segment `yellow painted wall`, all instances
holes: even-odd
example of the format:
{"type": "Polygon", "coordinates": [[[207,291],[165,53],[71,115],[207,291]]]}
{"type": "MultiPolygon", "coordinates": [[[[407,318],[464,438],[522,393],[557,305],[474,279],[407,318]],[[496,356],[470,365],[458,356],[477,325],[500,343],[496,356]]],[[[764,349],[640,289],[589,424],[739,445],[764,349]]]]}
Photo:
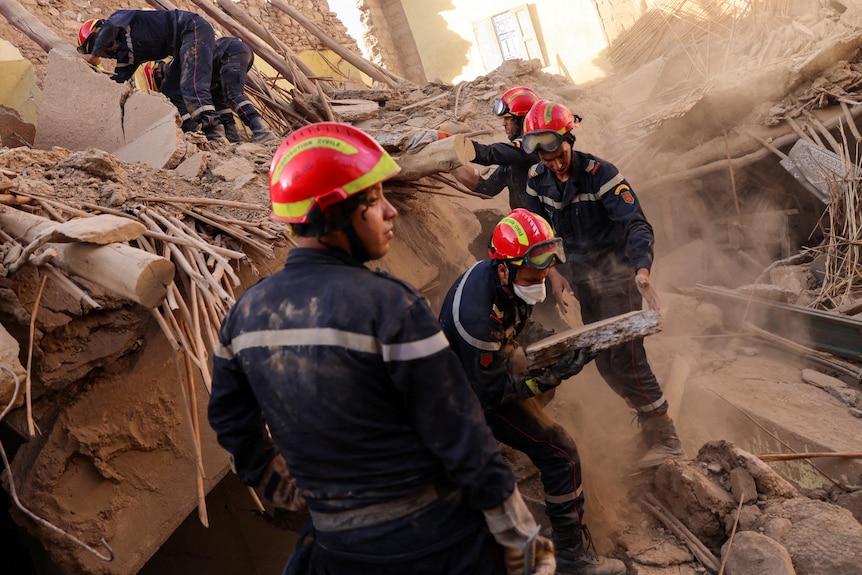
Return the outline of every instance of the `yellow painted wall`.
{"type": "MultiPolygon", "coordinates": [[[[344,83],[346,88],[358,88],[371,86],[372,82],[370,78],[332,51],[328,50],[317,51],[309,50],[297,54],[300,59],[316,74],[324,78],[332,78],[334,81],[344,83]],[[331,63],[340,73],[332,70],[331,63]]],[[[254,66],[263,74],[268,77],[275,77],[277,73],[263,58],[255,57],[254,66]]],[[[285,89],[294,88],[291,84],[283,78],[277,83],[285,89]]]]}
{"type": "Polygon", "coordinates": [[[529,3],[522,0],[403,0],[404,9],[408,19],[428,77],[454,83],[464,80],[470,80],[487,73],[476,45],[473,22],[528,4],[535,6],[537,32],[543,40],[548,62],[544,72],[570,76],[577,84],[604,77],[600,53],[607,48],[592,0],[535,0],[529,3]]]}
{"type": "Polygon", "coordinates": [[[299,57],[305,62],[314,73],[322,77],[331,77],[337,82],[344,82],[346,86],[359,89],[371,86],[372,82],[371,78],[360,71],[333,51],[329,50],[312,50],[299,53],[299,57]]]}
{"type": "Polygon", "coordinates": [[[41,92],[36,84],[31,63],[21,55],[17,48],[7,41],[0,40],[0,92],[0,105],[16,110],[24,122],[36,125],[38,117],[38,109],[41,98],[41,92]]]}

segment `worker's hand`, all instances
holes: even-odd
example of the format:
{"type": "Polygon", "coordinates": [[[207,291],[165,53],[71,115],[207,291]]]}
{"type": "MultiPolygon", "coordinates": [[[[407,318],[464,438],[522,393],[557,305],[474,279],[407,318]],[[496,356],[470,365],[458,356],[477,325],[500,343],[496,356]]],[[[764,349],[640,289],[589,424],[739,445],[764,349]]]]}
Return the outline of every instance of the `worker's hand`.
{"type": "Polygon", "coordinates": [[[504,559],[507,575],[522,575],[526,574],[539,575],[554,575],[556,568],[556,564],[553,544],[550,539],[538,535],[529,543],[532,547],[532,554],[531,564],[529,568],[525,565],[527,554],[523,551],[510,548],[504,548],[504,559]]]}
{"type": "Polygon", "coordinates": [[[569,350],[552,365],[545,368],[533,370],[522,376],[523,388],[520,393],[521,397],[539,396],[557,387],[565,380],[579,373],[585,366],[597,356],[587,348],[573,350],[569,350]]]}
{"type": "Polygon", "coordinates": [[[272,506],[296,511],[304,508],[305,504],[295,480],[288,471],[284,457],[279,452],[270,462],[264,472],[260,483],[255,490],[263,502],[272,506]]]}
{"type": "MultiPolygon", "coordinates": [[[[450,174],[461,184],[471,191],[475,191],[481,178],[478,169],[473,166],[468,165],[464,166],[460,166],[450,171],[450,174]]],[[[492,199],[489,195],[486,199],[492,199]]]]}
{"type": "Polygon", "coordinates": [[[570,284],[560,272],[556,270],[556,266],[551,266],[548,278],[550,282],[553,295],[561,315],[565,314],[568,308],[568,304],[565,300],[563,296],[567,292],[573,295],[574,293],[570,284]]]}
{"type": "Polygon", "coordinates": [[[582,348],[580,349],[567,351],[557,362],[548,368],[551,373],[561,381],[565,380],[576,375],[582,371],[583,367],[595,358],[596,354],[591,352],[589,348],[582,348]]]}
{"type": "Polygon", "coordinates": [[[643,298],[646,309],[661,313],[661,306],[658,294],[650,279],[650,272],[647,268],[642,268],[637,271],[635,278],[637,287],[643,298]]]}
{"type": "Polygon", "coordinates": [[[556,563],[553,542],[549,539],[538,535],[535,542],[536,547],[534,553],[535,560],[534,564],[533,575],[553,575],[556,571],[556,563]]]}

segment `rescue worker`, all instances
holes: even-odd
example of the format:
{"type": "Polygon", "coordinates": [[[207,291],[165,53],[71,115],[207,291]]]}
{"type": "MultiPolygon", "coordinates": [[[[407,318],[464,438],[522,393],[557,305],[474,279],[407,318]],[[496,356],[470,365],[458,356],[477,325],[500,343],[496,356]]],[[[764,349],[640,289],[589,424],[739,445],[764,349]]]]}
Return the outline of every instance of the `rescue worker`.
{"type": "MultiPolygon", "coordinates": [[[[538,154],[542,162],[531,168],[527,185],[528,209],[546,217],[563,240],[567,262],[551,271],[549,278],[557,303],[565,307],[563,291],[573,292],[579,303],[583,323],[591,323],[640,309],[644,298],[649,309],[661,311],[658,295],[650,280],[654,239],[653,231],[631,186],[613,164],[595,156],[574,149],[576,117],[563,105],[541,100],[534,104],[525,119],[524,150],[538,154]]],[[[667,415],[668,403],[648,362],[642,338],[601,352],[596,359],[596,365],[603,378],[636,412],[647,451],[639,463],[643,467],[655,466],[667,458],[685,456],[672,419],[667,415]]]]}
{"type": "Polygon", "coordinates": [[[558,573],[581,575],[625,575],[625,563],[597,555],[583,518],[584,504],[580,458],[574,440],[560,424],[542,410],[550,393],[565,380],[576,375],[594,357],[587,349],[570,350],[553,365],[545,369],[527,371],[522,347],[551,334],[531,319],[532,306],[545,299],[545,280],[554,264],[565,261],[562,240],[556,237],[549,223],[540,216],[518,207],[496,225],[489,246],[490,258],[474,264],[453,284],[444,300],[439,319],[449,342],[465,369],[496,439],[527,455],[540,471],[546,499],[546,511],[552,526],[558,573]]]}
{"type": "Polygon", "coordinates": [[[177,83],[184,104],[192,119],[199,120],[208,139],[215,140],[223,139],[225,134],[210,93],[214,40],[213,27],[201,15],[181,10],[117,10],[107,19],[90,19],[80,28],[78,52],[87,55],[90,63],[97,64],[100,58],[109,58],[117,61],[112,79],[119,83],[127,82],[144,62],[172,57],[177,65],[171,67],[164,82],[177,83]]]}
{"type": "MultiPolygon", "coordinates": [[[[222,37],[215,40],[212,67],[212,81],[210,89],[214,105],[219,114],[228,141],[236,143],[242,141],[235,122],[234,112],[252,132],[252,142],[261,144],[273,141],[277,138],[264,122],[254,105],[245,95],[244,90],[248,70],[252,67],[254,59],[254,51],[239,39],[231,37],[222,37]]],[[[161,61],[149,62],[144,65],[148,86],[153,91],[159,91],[169,98],[179,111],[184,132],[197,130],[197,122],[193,121],[184,104],[179,84],[161,81],[166,78],[166,71],[171,64],[161,61]]]]}
{"type": "Polygon", "coordinates": [[[536,574],[551,575],[554,571],[553,544],[537,535],[539,528],[520,495],[460,365],[422,294],[405,282],[362,265],[385,255],[394,236],[393,219],[398,213],[384,196],[382,182],[401,169],[369,135],[349,125],[325,122],[302,127],[283,141],[272,159],[269,180],[274,219],[288,223],[297,244],[289,253],[284,268],[248,289],[225,316],[214,361],[208,416],[220,444],[231,454],[241,481],[262,488],[265,495],[290,492],[293,480],[307,504],[314,530],[314,543],[295,550],[286,573],[343,574],[523,574],[527,547],[535,541],[536,574]]]}
{"type": "Polygon", "coordinates": [[[493,106],[493,113],[502,118],[504,130],[510,143],[496,143],[488,145],[472,142],[476,157],[470,162],[484,166],[498,166],[487,178],[482,178],[474,167],[462,166],[452,172],[453,176],[470,190],[489,197],[497,196],[504,188],[508,188],[510,209],[526,207],[526,194],[525,189],[528,171],[531,166],[539,162],[538,155],[528,154],[521,148],[521,137],[523,133],[523,120],[533,103],[539,100],[539,96],[530,88],[523,86],[516,86],[503,93],[501,97],[496,99],[493,106]]]}

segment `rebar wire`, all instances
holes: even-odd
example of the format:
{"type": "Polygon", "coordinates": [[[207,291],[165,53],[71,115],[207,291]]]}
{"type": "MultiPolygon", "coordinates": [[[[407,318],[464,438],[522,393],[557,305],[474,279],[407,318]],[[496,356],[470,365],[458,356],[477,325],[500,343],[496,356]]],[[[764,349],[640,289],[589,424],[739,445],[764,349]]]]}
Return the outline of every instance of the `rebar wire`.
{"type": "MultiPolygon", "coordinates": [[[[24,506],[19,500],[15,486],[13,474],[4,448],[0,440],[0,456],[7,471],[10,494],[16,506],[24,513],[41,526],[68,539],[105,562],[111,562],[114,558],[114,552],[103,537],[99,540],[101,544],[107,551],[109,555],[104,555],[95,549],[37,515],[24,506]]],[[[0,415],[0,422],[5,416],[11,409],[14,404],[20,390],[20,382],[13,370],[4,365],[0,365],[0,369],[10,373],[15,383],[15,388],[11,399],[9,403],[0,415]]]]}

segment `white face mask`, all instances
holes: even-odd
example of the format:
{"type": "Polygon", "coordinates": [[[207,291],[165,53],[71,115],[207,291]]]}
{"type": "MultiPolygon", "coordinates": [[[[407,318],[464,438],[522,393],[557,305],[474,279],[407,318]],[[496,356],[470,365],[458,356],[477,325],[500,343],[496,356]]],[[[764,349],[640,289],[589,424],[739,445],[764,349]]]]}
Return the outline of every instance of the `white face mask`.
{"type": "Polygon", "coordinates": [[[522,286],[517,284],[513,284],[513,288],[516,295],[528,305],[535,305],[543,301],[546,296],[546,291],[545,282],[527,286],[522,286]]]}

